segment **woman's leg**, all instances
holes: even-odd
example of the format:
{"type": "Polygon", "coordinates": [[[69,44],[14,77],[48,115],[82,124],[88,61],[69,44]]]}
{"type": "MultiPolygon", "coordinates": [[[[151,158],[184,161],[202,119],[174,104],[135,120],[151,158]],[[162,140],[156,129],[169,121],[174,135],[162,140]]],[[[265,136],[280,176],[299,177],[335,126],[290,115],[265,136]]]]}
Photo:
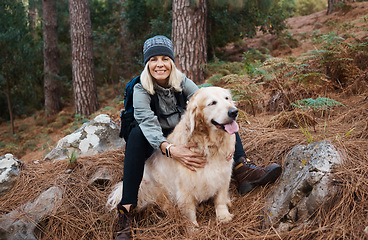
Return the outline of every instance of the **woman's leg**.
{"type": "Polygon", "coordinates": [[[123,187],[123,194],[121,202],[117,205],[118,215],[118,219],[116,224],[115,231],[117,235],[116,240],[124,240],[131,239],[132,235],[132,231],[131,226],[135,215],[134,210],[131,206],[137,204],[138,192],[140,184],[142,180],[144,170],[144,166],[145,162],[150,156],[153,152],[153,149],[148,142],[144,136],[139,126],[137,126],[131,130],[126,146],[124,164],[123,187]]]}
{"type": "Polygon", "coordinates": [[[242,157],[247,158],[247,156],[245,152],[244,151],[242,143],[240,137],[238,133],[235,133],[236,137],[235,149],[234,156],[234,164],[236,165],[240,163],[241,162],[240,158],[242,157]]]}
{"type": "Polygon", "coordinates": [[[236,140],[234,158],[233,176],[238,184],[238,188],[239,192],[243,195],[251,191],[255,187],[259,185],[265,185],[273,182],[281,175],[282,169],[280,165],[273,163],[263,168],[256,165],[255,163],[248,159],[244,151],[239,134],[236,132],[236,140]]]}
{"type": "Polygon", "coordinates": [[[137,126],[131,130],[126,146],[124,164],[123,187],[123,195],[120,204],[123,205],[133,204],[137,204],[138,191],[143,175],[145,161],[152,155],[153,149],[143,134],[139,126],[137,126]]]}

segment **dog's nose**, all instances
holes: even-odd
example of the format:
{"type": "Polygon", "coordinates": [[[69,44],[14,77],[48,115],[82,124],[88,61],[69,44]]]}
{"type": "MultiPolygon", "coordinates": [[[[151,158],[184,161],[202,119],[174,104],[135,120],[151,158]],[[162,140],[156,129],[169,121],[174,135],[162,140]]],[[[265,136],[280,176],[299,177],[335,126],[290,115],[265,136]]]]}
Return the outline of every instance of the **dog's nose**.
{"type": "Polygon", "coordinates": [[[238,116],[238,109],[237,108],[233,108],[228,111],[228,116],[234,119],[238,116]]]}

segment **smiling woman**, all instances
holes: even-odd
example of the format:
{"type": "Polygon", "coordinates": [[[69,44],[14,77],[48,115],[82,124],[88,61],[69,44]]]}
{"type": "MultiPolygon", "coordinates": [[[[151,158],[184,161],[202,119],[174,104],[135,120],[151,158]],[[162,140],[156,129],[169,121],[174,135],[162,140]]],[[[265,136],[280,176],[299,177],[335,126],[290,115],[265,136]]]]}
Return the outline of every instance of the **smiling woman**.
{"type": "Polygon", "coordinates": [[[170,75],[172,66],[172,60],[167,56],[162,56],[154,56],[149,59],[148,63],[148,67],[152,77],[156,80],[156,83],[162,87],[167,87],[167,80],[170,75]]]}

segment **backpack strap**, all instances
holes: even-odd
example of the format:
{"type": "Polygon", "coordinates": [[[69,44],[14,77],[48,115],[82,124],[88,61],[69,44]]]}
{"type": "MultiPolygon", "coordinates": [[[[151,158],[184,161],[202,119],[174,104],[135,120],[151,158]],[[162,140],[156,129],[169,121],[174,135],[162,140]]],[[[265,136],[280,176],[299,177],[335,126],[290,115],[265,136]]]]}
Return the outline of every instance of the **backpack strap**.
{"type": "Polygon", "coordinates": [[[186,109],[187,101],[186,97],[183,91],[179,91],[181,92],[174,92],[175,97],[177,101],[177,106],[183,109],[184,110],[186,109]]]}
{"type": "Polygon", "coordinates": [[[129,81],[125,88],[124,99],[124,109],[128,111],[129,112],[133,112],[133,90],[134,86],[138,83],[140,83],[140,75],[136,77],[129,81]]]}
{"type": "Polygon", "coordinates": [[[159,114],[158,115],[159,111],[159,102],[157,93],[156,93],[152,95],[151,94],[151,99],[150,106],[155,115],[158,116],[159,114]]]}

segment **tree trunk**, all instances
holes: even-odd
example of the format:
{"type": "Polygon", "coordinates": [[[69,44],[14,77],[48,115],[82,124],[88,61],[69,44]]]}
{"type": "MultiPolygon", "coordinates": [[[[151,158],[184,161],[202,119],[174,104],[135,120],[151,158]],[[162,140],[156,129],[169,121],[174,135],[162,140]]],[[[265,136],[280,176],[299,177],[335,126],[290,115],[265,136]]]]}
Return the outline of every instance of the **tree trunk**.
{"type": "Polygon", "coordinates": [[[191,0],[173,0],[173,9],[172,34],[172,38],[176,55],[175,57],[178,68],[186,74],[188,78],[192,79],[195,83],[202,83],[204,80],[204,69],[207,62],[207,31],[206,27],[207,23],[207,5],[206,0],[199,0],[195,3],[191,5],[191,0]]]}
{"type": "Polygon", "coordinates": [[[334,5],[338,3],[340,1],[338,0],[328,0],[328,2],[327,15],[331,14],[334,10],[334,5]]]}
{"type": "Polygon", "coordinates": [[[11,126],[11,132],[14,136],[15,133],[14,122],[12,108],[11,100],[10,93],[11,95],[10,87],[9,78],[6,76],[5,75],[6,79],[6,96],[8,105],[8,109],[10,118],[11,126]]]}
{"type": "Polygon", "coordinates": [[[58,78],[59,70],[59,57],[58,42],[57,27],[56,0],[42,0],[44,25],[43,23],[43,33],[44,47],[43,51],[44,59],[44,86],[45,106],[45,110],[47,115],[58,113],[61,109],[60,90],[61,85],[58,78]]]}
{"type": "Polygon", "coordinates": [[[75,113],[84,116],[88,116],[98,109],[98,104],[96,82],[95,77],[93,57],[93,44],[89,2],[88,0],[69,0],[69,6],[71,31],[72,57],[73,90],[74,91],[75,113]]]}

